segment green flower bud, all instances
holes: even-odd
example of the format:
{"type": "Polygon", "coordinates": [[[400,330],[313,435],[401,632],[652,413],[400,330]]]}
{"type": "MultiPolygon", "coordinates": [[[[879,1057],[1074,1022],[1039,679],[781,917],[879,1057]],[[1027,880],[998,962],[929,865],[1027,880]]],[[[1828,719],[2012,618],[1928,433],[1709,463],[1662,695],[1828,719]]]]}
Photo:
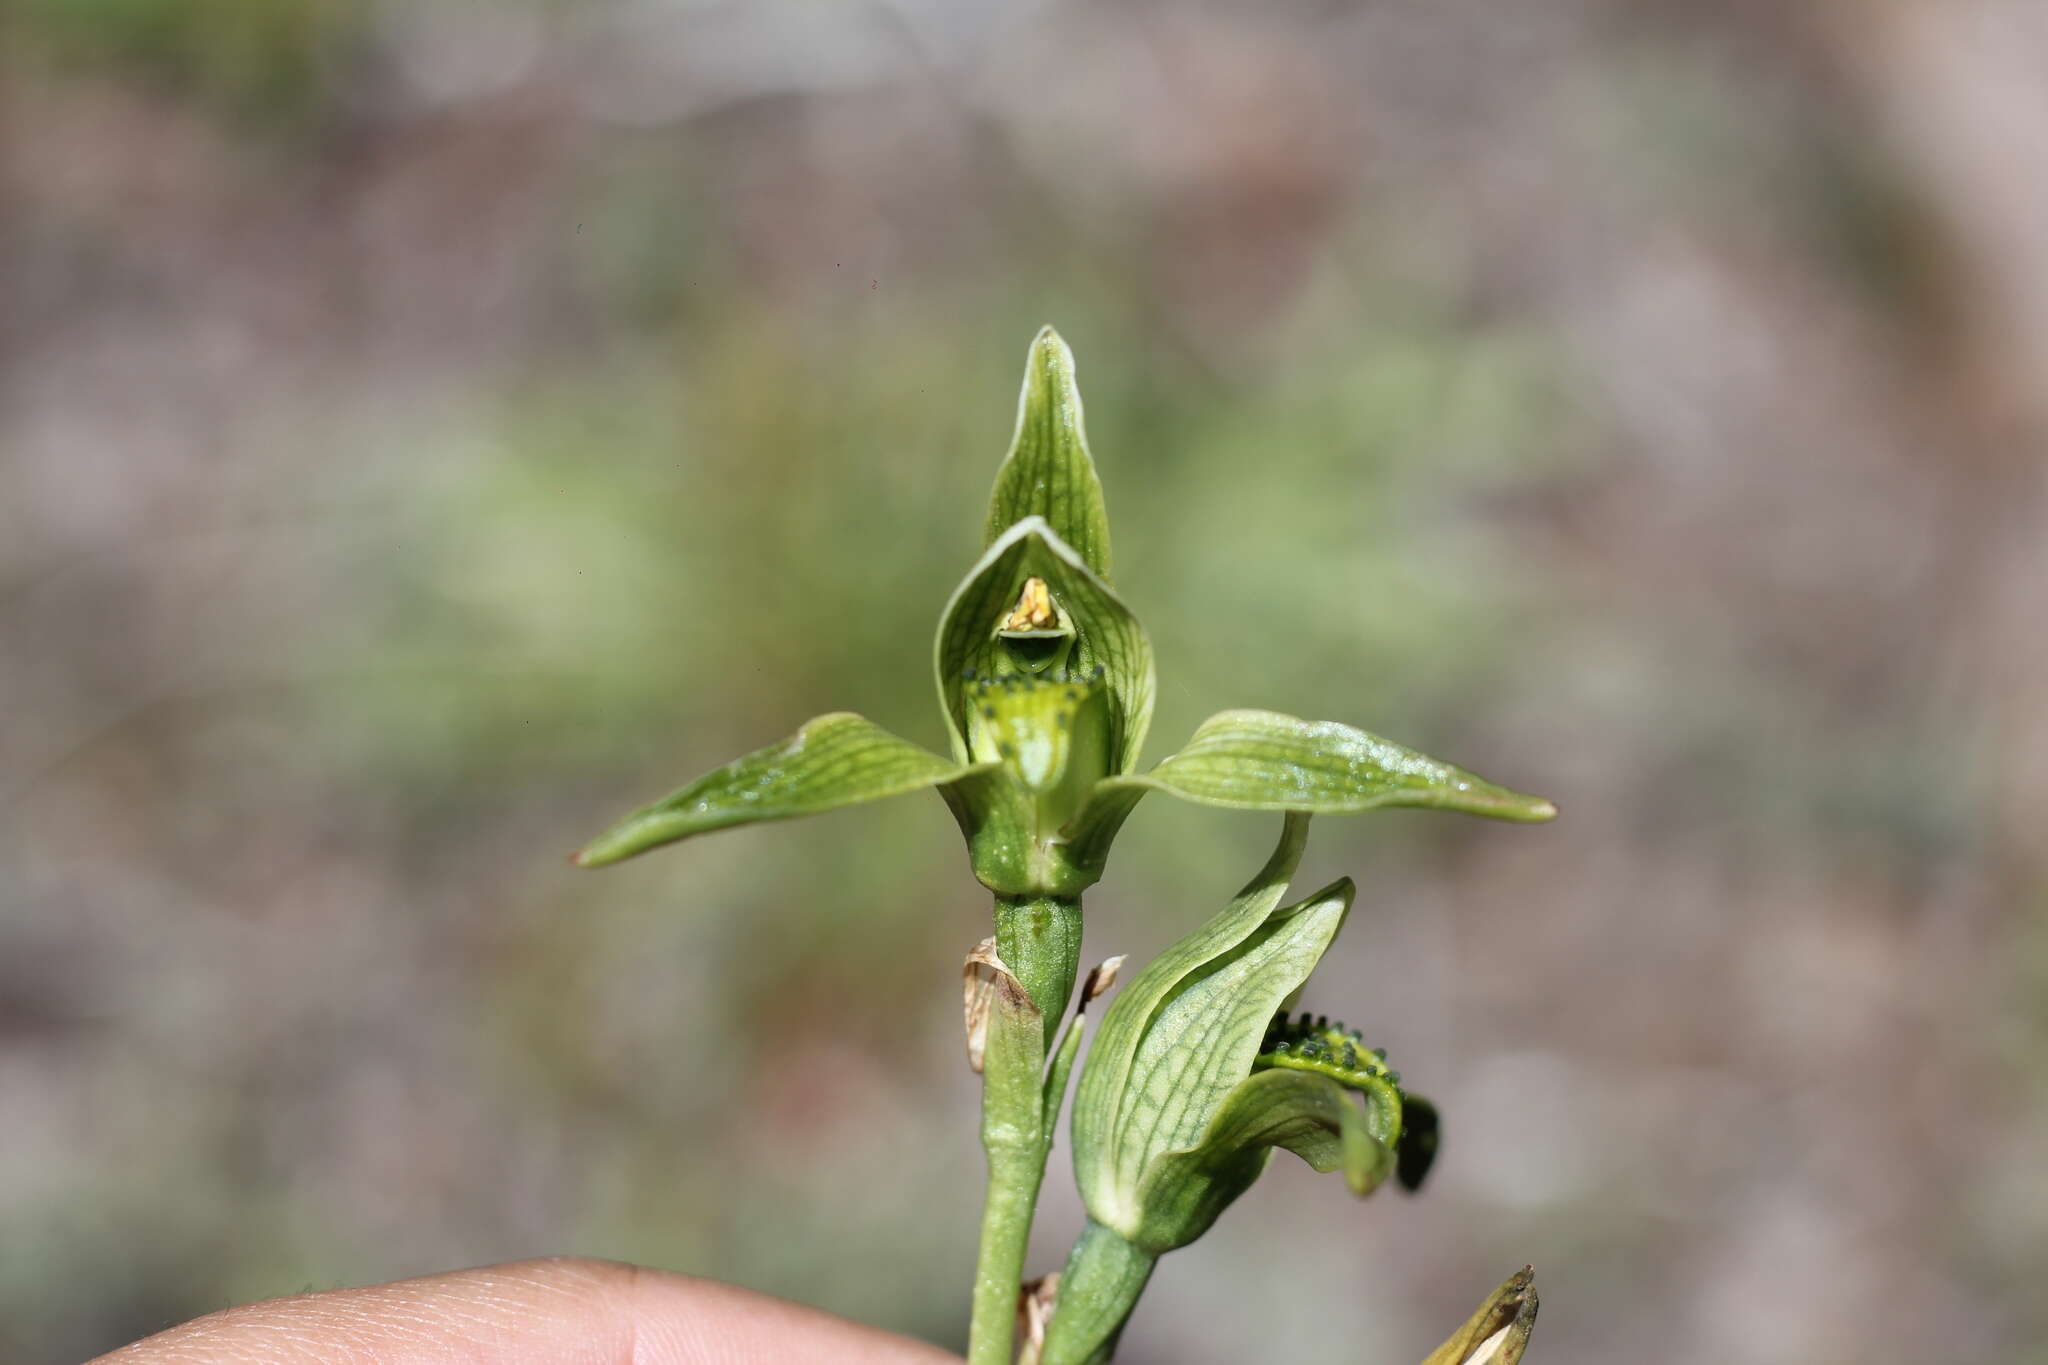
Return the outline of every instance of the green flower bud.
{"type": "Polygon", "coordinates": [[[1191,1242],[1257,1177],[1274,1146],[1287,1146],[1323,1169],[1343,1168],[1354,1189],[1365,1194],[1392,1173],[1400,1130],[1400,1095],[1375,1057],[1333,1055],[1312,1031],[1274,1026],[1275,1015],[1301,988],[1348,913],[1354,887],[1345,879],[1289,907],[1277,907],[1305,839],[1307,816],[1293,815],[1271,862],[1223,913],[1147,967],[1114,1001],[1082,1071],[1073,1115],[1077,1180],[1091,1218],[1154,1256],[1191,1242]],[[1364,1109],[1350,1098],[1352,1088],[1366,1097],[1364,1109]]]}
{"type": "Polygon", "coordinates": [[[1383,1055],[1338,1023],[1284,1012],[1340,929],[1354,895],[1348,879],[1284,908],[1279,905],[1304,843],[1308,816],[1290,814],[1273,858],[1230,907],[1140,972],[1114,1001],[1080,1073],[1073,1120],[1076,1177],[1091,1222],[1066,1269],[1045,1346],[1045,1365],[1090,1360],[1112,1340],[1158,1256],[1196,1240],[1259,1177],[1275,1147],[1291,1150],[1319,1171],[1342,1170],[1352,1191],[1366,1196],[1403,1167],[1419,1182],[1428,1157],[1402,1161],[1406,1097],[1383,1055]]]}

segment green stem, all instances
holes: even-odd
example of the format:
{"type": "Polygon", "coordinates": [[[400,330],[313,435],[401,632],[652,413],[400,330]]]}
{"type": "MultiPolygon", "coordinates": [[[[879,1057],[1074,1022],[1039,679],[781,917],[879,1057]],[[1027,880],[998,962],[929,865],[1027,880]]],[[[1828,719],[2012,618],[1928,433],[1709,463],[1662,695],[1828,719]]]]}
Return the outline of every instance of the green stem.
{"type": "Polygon", "coordinates": [[[1017,1306],[1033,1220],[1060,1100],[1047,1094],[1047,1051],[1072,993],[1078,959],[1081,923],[1079,902],[1071,899],[996,897],[997,954],[1025,988],[1034,1009],[1005,1009],[999,999],[991,1014],[984,1056],[982,1138],[989,1170],[973,1299],[968,1356],[969,1365],[1011,1365],[1017,1306]]]}
{"type": "Polygon", "coordinates": [[[1017,1308],[1036,1199],[1043,1172],[1043,1161],[1027,1153],[1000,1154],[992,1148],[989,1154],[989,1181],[981,1229],[981,1246],[975,1281],[968,1356],[970,1365],[1011,1365],[1017,1308]]]}
{"type": "Polygon", "coordinates": [[[998,955],[1018,978],[1041,1013],[1046,1048],[1051,1046],[1074,988],[1082,936],[1081,906],[1077,899],[1054,897],[1014,897],[997,895],[994,910],[998,955]]]}
{"type": "Polygon", "coordinates": [[[1110,1359],[1124,1325],[1148,1281],[1157,1259],[1091,1219],[1072,1251],[1063,1274],[1041,1357],[1041,1365],[1097,1365],[1110,1359]]]}

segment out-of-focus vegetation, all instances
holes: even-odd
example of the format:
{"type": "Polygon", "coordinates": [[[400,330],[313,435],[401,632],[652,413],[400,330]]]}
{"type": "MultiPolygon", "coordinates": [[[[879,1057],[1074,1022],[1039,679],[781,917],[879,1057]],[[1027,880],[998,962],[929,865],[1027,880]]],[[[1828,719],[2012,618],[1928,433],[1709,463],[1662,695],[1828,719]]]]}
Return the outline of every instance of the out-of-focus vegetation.
{"type": "Polygon", "coordinates": [[[364,35],[369,8],[333,0],[17,0],[13,7],[13,36],[38,46],[38,55],[75,75],[111,68],[131,80],[152,84],[211,113],[238,113],[256,124],[294,123],[312,113],[338,84],[326,78],[325,64],[343,58],[352,42],[364,35]]]}
{"type": "MultiPolygon", "coordinates": [[[[1349,1208],[1286,1169],[1158,1277],[1131,1360],[1417,1359],[1507,1263],[1537,1263],[1554,1359],[1734,1363],[2027,1359],[2048,1325],[2035,1285],[2048,1257],[2043,801],[2048,799],[2048,545],[2040,459],[2048,409],[2048,36],[2027,0],[1899,0],[1837,8],[1532,0],[1253,5],[552,3],[23,0],[0,23],[0,1239],[0,1360],[59,1363],[235,1299],[557,1250],[625,1257],[711,1274],[957,1343],[981,1176],[952,982],[986,915],[936,798],[711,839],[594,876],[561,855],[633,801],[842,705],[931,743],[929,629],[974,549],[1027,338],[1049,320],[1075,345],[1117,535],[1118,580],[1161,646],[1156,752],[1216,708],[1244,703],[1359,723],[1559,800],[1565,819],[1536,831],[1391,814],[1319,827],[1302,881],[1356,874],[1362,915],[1317,980],[1446,1111],[1439,1185],[1417,1201],[1349,1208]],[[1218,1313],[1252,1285],[1258,1320],[1218,1313]]],[[[1150,953],[1222,904],[1271,839],[1256,823],[1164,803],[1139,811],[1090,910],[1089,954],[1150,953]]],[[[1055,1192],[1036,1259],[1053,1267],[1079,1215],[1055,1192]]]]}

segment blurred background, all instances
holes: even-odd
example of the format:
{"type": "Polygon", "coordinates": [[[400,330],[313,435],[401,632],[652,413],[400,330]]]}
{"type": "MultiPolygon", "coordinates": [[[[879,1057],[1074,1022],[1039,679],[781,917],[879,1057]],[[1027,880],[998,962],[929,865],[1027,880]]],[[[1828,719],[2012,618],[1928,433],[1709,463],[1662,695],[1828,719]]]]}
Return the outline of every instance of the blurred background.
{"type": "MultiPolygon", "coordinates": [[[[1116,534],[1118,580],[1160,651],[1156,757],[1215,709],[1248,704],[1359,724],[1560,802],[1562,821],[1527,829],[1416,811],[1320,822],[1301,883],[1356,875],[1362,902],[1307,1003],[1364,1025],[1447,1120],[1433,1188],[1355,1205],[1288,1158],[1205,1241],[1167,1260],[1130,1333],[1127,1361],[1416,1361],[1514,1267],[1535,1262],[1545,1306],[1532,1361],[2048,1361],[2048,849],[2048,484],[2048,11],[2029,1],[1272,0],[1263,4],[559,0],[9,0],[0,51],[0,1360],[65,1363],[230,1301],[557,1251],[626,1258],[725,1278],[959,1346],[980,1190],[975,1087],[960,1058],[957,970],[987,911],[935,796],[710,838],[594,875],[563,856],[622,811],[833,708],[939,744],[927,651],[938,609],[971,559],[1032,331],[1050,320],[1075,347],[1116,534]]],[[[1149,954],[1220,906],[1269,846],[1270,820],[1155,801],[1140,807],[1090,908],[1088,955],[1149,954]]],[[[1052,1270],[1079,1224],[1061,1142],[1034,1261],[1052,1270]]]]}

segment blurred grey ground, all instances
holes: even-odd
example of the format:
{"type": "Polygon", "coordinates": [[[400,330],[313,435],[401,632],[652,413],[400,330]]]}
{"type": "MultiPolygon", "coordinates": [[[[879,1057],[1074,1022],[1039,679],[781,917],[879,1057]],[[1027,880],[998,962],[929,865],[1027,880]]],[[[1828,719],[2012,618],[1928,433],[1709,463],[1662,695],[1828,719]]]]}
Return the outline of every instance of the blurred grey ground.
{"type": "MultiPolygon", "coordinates": [[[[1532,1360],[1586,1362],[2048,1361],[2048,926],[2040,813],[2048,803],[2048,11],[2026,0],[1140,4],[12,0],[0,27],[0,1360],[62,1363],[227,1301],[558,1250],[705,1272],[957,1344],[980,1184],[953,975],[986,913],[936,799],[708,839],[598,876],[561,857],[624,807],[841,706],[932,742],[928,632],[974,541],[1030,332],[1051,320],[1076,348],[1118,539],[1119,579],[1160,645],[1158,755],[1213,709],[1252,704],[1359,723],[1560,801],[1565,819],[1533,830],[1413,813],[1321,823],[1303,881],[1356,874],[1362,903],[1309,1003],[1367,1025],[1447,1117],[1436,1187],[1358,1206],[1287,1161],[1201,1245],[1168,1260],[1132,1331],[1129,1361],[1414,1361],[1515,1265],[1535,1261],[1546,1305],[1532,1360]]],[[[1149,953],[1217,906],[1262,854],[1264,821],[1160,803],[1140,810],[1090,911],[1090,954],[1149,953]]],[[[1035,1259],[1055,1266],[1078,1215],[1054,1193],[1035,1259]]]]}

